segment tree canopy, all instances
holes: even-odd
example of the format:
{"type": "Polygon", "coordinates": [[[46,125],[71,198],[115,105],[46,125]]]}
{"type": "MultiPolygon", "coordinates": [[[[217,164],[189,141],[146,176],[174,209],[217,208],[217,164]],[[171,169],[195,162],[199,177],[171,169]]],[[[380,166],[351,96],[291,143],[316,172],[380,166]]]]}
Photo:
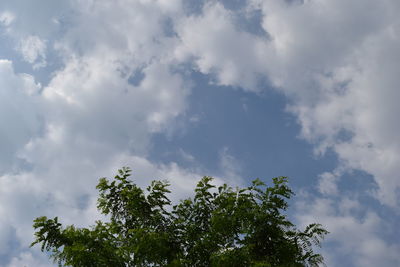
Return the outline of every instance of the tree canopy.
{"type": "Polygon", "coordinates": [[[293,223],[289,221],[284,211],[288,208],[287,200],[293,195],[286,177],[273,178],[273,186],[268,186],[258,179],[254,180],[248,188],[233,188],[225,184],[218,186],[213,185],[211,177],[203,177],[196,186],[193,198],[184,199],[174,206],[169,198],[169,183],[165,181],[153,181],[145,190],[137,186],[129,177],[132,171],[128,168],[122,168],[111,182],[102,177],[96,187],[99,191],[98,210],[109,217],[106,222],[98,221],[90,228],[78,228],[72,225],[63,227],[57,218],[40,217],[34,220],[35,240],[32,245],[41,245],[41,250],[48,252],[55,262],[62,266],[86,267],[164,266],[248,266],[281,267],[320,266],[323,262],[323,257],[313,251],[314,245],[319,246],[322,239],[328,232],[319,224],[311,224],[302,231],[298,230],[293,223]]]}

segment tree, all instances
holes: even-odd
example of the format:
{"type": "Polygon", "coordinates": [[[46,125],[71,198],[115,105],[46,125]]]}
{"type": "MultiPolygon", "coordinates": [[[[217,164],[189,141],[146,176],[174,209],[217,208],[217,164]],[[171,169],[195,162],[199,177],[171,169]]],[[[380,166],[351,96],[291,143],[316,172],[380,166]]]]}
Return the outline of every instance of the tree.
{"type": "Polygon", "coordinates": [[[313,252],[313,245],[319,246],[322,239],[328,232],[319,224],[311,224],[303,231],[298,230],[288,219],[284,212],[288,207],[287,201],[293,194],[287,183],[287,177],[273,178],[273,186],[268,187],[257,178],[250,187],[234,189],[225,184],[218,187],[212,184],[212,177],[203,177],[196,186],[194,197],[183,200],[173,206],[167,195],[169,191],[169,183],[165,181],[153,181],[145,191],[128,179],[132,170],[128,168],[121,168],[113,181],[101,178],[97,187],[100,193],[98,200],[98,209],[110,219],[106,222],[97,221],[94,226],[87,228],[77,228],[73,226],[63,227],[56,216],[53,220],[42,216],[34,220],[35,240],[31,245],[40,244],[42,251],[47,251],[59,266],[89,267],[122,266],[253,266],[276,267],[318,266],[324,262],[322,256],[313,252]]]}

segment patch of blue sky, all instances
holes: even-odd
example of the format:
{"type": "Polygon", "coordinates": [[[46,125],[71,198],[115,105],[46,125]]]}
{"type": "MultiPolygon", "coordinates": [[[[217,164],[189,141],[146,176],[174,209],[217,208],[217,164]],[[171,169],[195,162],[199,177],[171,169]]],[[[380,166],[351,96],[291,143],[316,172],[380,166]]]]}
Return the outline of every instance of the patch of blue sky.
{"type": "Polygon", "coordinates": [[[170,37],[174,37],[176,36],[176,32],[175,32],[173,19],[170,17],[166,17],[168,18],[165,18],[162,24],[163,25],[163,29],[165,36],[170,37]]]}
{"type": "MultiPolygon", "coordinates": [[[[246,9],[247,1],[243,0],[221,0],[220,2],[224,7],[226,9],[230,11],[236,28],[241,31],[261,36],[267,37],[268,35],[262,27],[262,15],[261,10],[250,10],[246,9]]],[[[206,3],[211,1],[202,0],[204,1],[198,1],[190,0],[185,2],[185,10],[188,14],[195,15],[201,15],[203,12],[203,8],[206,3]]],[[[165,29],[170,29],[168,27],[165,29]]],[[[171,32],[170,30],[166,32],[171,32]]]]}
{"type": "Polygon", "coordinates": [[[235,14],[235,25],[237,29],[245,32],[253,34],[259,36],[268,38],[268,34],[264,29],[262,26],[262,14],[260,10],[251,10],[253,11],[245,12],[240,12],[235,14]]]}
{"type": "Polygon", "coordinates": [[[59,52],[54,49],[53,44],[47,41],[46,58],[46,65],[42,67],[38,68],[34,68],[33,65],[25,61],[24,60],[22,55],[16,49],[18,45],[14,39],[0,31],[0,59],[13,61],[12,62],[15,73],[26,73],[32,75],[37,83],[39,83],[44,86],[48,84],[52,77],[52,73],[57,70],[61,69],[63,66],[63,61],[61,57],[59,52]]]}
{"type": "Polygon", "coordinates": [[[139,86],[144,78],[145,78],[145,74],[143,73],[142,69],[136,69],[128,78],[128,83],[134,86],[139,86]]]}
{"type": "Polygon", "coordinates": [[[197,15],[201,14],[205,3],[208,1],[206,0],[185,0],[187,1],[183,1],[183,6],[186,13],[190,15],[197,15]]]}
{"type": "Polygon", "coordinates": [[[297,137],[299,128],[294,117],[285,111],[286,98],[269,87],[260,95],[248,93],[232,88],[210,84],[210,77],[193,71],[191,77],[194,82],[194,86],[189,101],[187,114],[181,119],[188,120],[187,126],[183,133],[168,136],[160,134],[153,137],[153,148],[150,154],[150,159],[159,162],[177,161],[184,166],[190,166],[191,163],[178,156],[181,149],[196,158],[196,164],[200,164],[212,173],[217,173],[222,171],[219,164],[221,151],[227,148],[229,153],[241,163],[241,176],[250,180],[258,177],[268,179],[277,176],[289,176],[293,185],[299,187],[313,185],[321,172],[333,169],[337,163],[335,154],[328,151],[326,155],[316,158],[313,153],[313,146],[297,137]],[[194,117],[196,122],[189,123],[194,117]]]}
{"type": "MultiPolygon", "coordinates": [[[[380,218],[385,218],[386,222],[391,225],[396,225],[400,220],[400,213],[394,213],[394,210],[378,201],[373,195],[374,191],[379,189],[372,175],[360,170],[353,170],[353,171],[343,174],[338,181],[337,185],[341,193],[335,198],[338,202],[342,196],[349,196],[358,199],[363,204],[362,211],[354,214],[355,218],[362,220],[368,211],[373,211],[378,214],[380,218]]],[[[393,229],[400,237],[400,228],[392,229],[388,233],[387,229],[381,229],[382,231],[381,236],[388,240],[392,240],[394,242],[398,242],[398,239],[393,237],[393,229]]]]}
{"type": "Polygon", "coordinates": [[[14,48],[13,50],[14,44],[14,43],[12,39],[8,37],[7,36],[4,28],[0,25],[0,58],[5,59],[9,59],[14,58],[12,57],[16,55],[16,52],[14,48]]]}

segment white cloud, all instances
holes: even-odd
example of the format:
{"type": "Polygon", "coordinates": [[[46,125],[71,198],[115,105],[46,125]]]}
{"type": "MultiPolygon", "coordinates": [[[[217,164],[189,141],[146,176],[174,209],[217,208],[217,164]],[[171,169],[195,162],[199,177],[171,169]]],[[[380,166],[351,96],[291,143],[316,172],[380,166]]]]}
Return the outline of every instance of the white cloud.
{"type": "Polygon", "coordinates": [[[40,131],[41,125],[39,114],[37,110],[38,96],[40,85],[36,84],[32,76],[24,74],[16,74],[13,69],[12,62],[5,60],[0,60],[0,123],[1,127],[0,136],[0,145],[1,149],[0,160],[0,174],[6,171],[11,171],[17,163],[15,158],[18,151],[36,134],[40,131]]]}
{"type": "Polygon", "coordinates": [[[219,161],[220,168],[222,171],[222,176],[229,180],[229,184],[232,186],[242,186],[243,180],[243,179],[240,175],[242,168],[240,161],[233,156],[230,152],[228,147],[224,147],[220,152],[219,154],[219,158],[220,162],[219,161]]]}
{"type": "Polygon", "coordinates": [[[379,187],[378,198],[383,203],[395,206],[399,200],[396,192],[400,185],[398,177],[400,160],[396,155],[399,150],[400,144],[396,137],[400,131],[395,114],[400,111],[397,103],[400,81],[396,73],[400,54],[396,51],[399,44],[399,19],[395,12],[399,7],[397,1],[354,1],[349,5],[348,1],[307,1],[302,4],[290,4],[273,1],[252,1],[257,3],[264,13],[263,27],[270,35],[272,44],[276,53],[269,66],[268,74],[271,80],[293,100],[293,105],[288,109],[298,116],[302,129],[302,137],[317,145],[316,151],[323,153],[328,147],[336,151],[343,165],[348,168],[360,169],[373,175],[379,187]]]}
{"type": "Polygon", "coordinates": [[[181,148],[178,151],[179,156],[184,160],[188,162],[194,162],[196,161],[195,157],[191,154],[187,152],[181,148]]]}
{"type": "MultiPolygon", "coordinates": [[[[302,226],[317,222],[322,224],[330,233],[324,243],[324,248],[322,252],[325,257],[328,266],[343,266],[343,257],[346,257],[346,265],[355,266],[371,267],[376,266],[398,266],[400,263],[400,257],[398,253],[400,245],[386,241],[383,237],[388,226],[382,218],[371,210],[365,207],[357,199],[344,196],[338,201],[328,198],[315,198],[311,201],[306,198],[298,201],[296,205],[300,209],[297,218],[302,226]],[[358,219],[355,214],[364,214],[358,219]],[[335,242],[341,244],[338,246],[332,246],[335,242]]],[[[396,227],[392,225],[389,227],[396,227]]]]}
{"type": "Polygon", "coordinates": [[[256,36],[246,32],[237,30],[234,24],[233,13],[225,9],[222,4],[215,2],[211,2],[206,4],[201,15],[195,15],[183,18],[177,22],[177,30],[181,43],[175,50],[175,56],[180,61],[192,60],[200,72],[208,74],[216,75],[216,81],[219,85],[223,85],[241,87],[246,90],[255,91],[261,90],[258,86],[260,77],[265,73],[265,53],[268,52],[268,44],[264,38],[256,36]]]}
{"type": "MultiPolygon", "coordinates": [[[[0,65],[0,82],[4,84],[0,89],[3,112],[0,116],[3,125],[12,122],[17,126],[8,128],[2,135],[10,136],[11,142],[4,137],[0,141],[11,148],[9,152],[3,150],[1,156],[10,161],[18,159],[26,166],[11,172],[4,161],[4,169],[0,177],[1,222],[0,247],[9,252],[13,252],[0,255],[11,266],[22,264],[40,264],[34,253],[25,251],[33,238],[32,219],[42,215],[53,217],[58,215],[65,224],[88,225],[100,216],[96,210],[96,195],[95,186],[99,177],[113,175],[113,171],[122,166],[131,166],[134,170],[133,179],[142,186],[154,179],[169,179],[174,189],[174,200],[187,196],[201,176],[198,171],[184,169],[173,162],[169,164],[154,164],[146,158],[151,135],[155,133],[169,132],[174,120],[186,110],[186,98],[191,89],[181,74],[174,71],[172,49],[177,40],[167,35],[163,23],[167,15],[179,12],[179,2],[151,1],[116,1],[111,10],[108,1],[99,1],[91,3],[76,1],[77,12],[74,16],[75,22],[56,43],[55,49],[62,56],[63,66],[54,72],[48,84],[42,87],[35,84],[33,77],[25,74],[15,74],[9,61],[2,61],[0,65]],[[130,79],[136,72],[141,72],[143,77],[140,81],[131,84],[130,79]],[[42,126],[38,129],[41,124],[34,119],[42,119],[42,126]]],[[[48,40],[45,33],[31,36],[27,43],[21,43],[20,49],[26,61],[35,64],[46,57],[44,39],[48,40]]],[[[12,34],[16,40],[23,38],[26,34],[15,27],[12,34]]]]}
{"type": "MultiPolygon", "coordinates": [[[[371,173],[380,189],[373,194],[383,203],[395,207],[399,204],[400,172],[398,106],[400,21],[398,17],[399,2],[395,0],[369,1],[326,0],[292,1],[252,0],[247,8],[262,12],[262,27],[268,35],[261,37],[238,28],[235,22],[235,12],[214,1],[208,1],[200,15],[185,16],[180,0],[170,1],[67,1],[60,5],[51,0],[39,4],[20,0],[1,2],[0,22],[14,39],[25,60],[37,66],[49,60],[46,49],[54,49],[63,60],[63,66],[54,72],[49,83],[41,88],[30,75],[15,73],[10,61],[0,61],[0,121],[3,126],[0,135],[1,202],[3,218],[0,222],[0,248],[12,249],[7,244],[13,233],[25,244],[31,236],[31,218],[47,213],[56,215],[64,214],[67,222],[87,223],[96,217],[94,185],[98,177],[123,165],[131,165],[136,168],[138,177],[167,178],[182,192],[192,187],[199,170],[185,170],[175,164],[161,165],[150,162],[146,157],[152,134],[169,131],[177,117],[185,112],[190,85],[176,69],[189,62],[196,70],[214,77],[217,84],[240,87],[247,91],[260,92],[259,81],[267,79],[293,103],[287,109],[296,115],[302,128],[301,137],[316,145],[316,152],[321,154],[330,148],[338,154],[341,172],[322,173],[318,191],[326,196],[335,197],[341,192],[337,182],[346,170],[358,169],[371,173]],[[134,84],[129,80],[138,71],[144,78],[134,84]],[[30,166],[23,169],[17,164],[30,166]]],[[[376,233],[383,220],[371,211],[360,222],[343,206],[359,209],[357,200],[346,201],[336,213],[328,200],[312,203],[314,212],[305,215],[304,220],[315,216],[333,232],[334,239],[357,251],[357,266],[398,263],[395,247],[382,241],[376,233]],[[355,240],[348,240],[354,231],[355,240]]],[[[221,164],[231,176],[238,175],[237,163],[226,151],[221,152],[221,164]]],[[[22,254],[11,260],[13,265],[32,261],[31,254],[22,254]]]]}
{"type": "MultiPolygon", "coordinates": [[[[8,204],[1,206],[0,213],[1,217],[0,224],[0,246],[2,259],[8,255],[17,255],[11,262],[29,261],[24,256],[29,245],[33,240],[33,233],[32,224],[34,218],[45,215],[49,217],[59,216],[60,220],[65,224],[73,224],[77,226],[87,226],[93,224],[95,220],[103,218],[96,211],[96,202],[97,194],[95,187],[99,178],[104,176],[112,178],[116,170],[122,166],[129,166],[133,168],[132,180],[140,186],[145,187],[154,179],[167,179],[172,185],[172,200],[176,201],[190,195],[195,185],[202,175],[193,170],[180,168],[176,163],[162,164],[154,164],[144,157],[132,155],[128,150],[118,151],[108,144],[102,145],[98,142],[65,136],[60,129],[50,130],[45,136],[30,143],[22,156],[34,166],[33,170],[0,176],[0,202],[8,204]]],[[[31,252],[38,256],[37,252],[31,252]]]]}
{"type": "Polygon", "coordinates": [[[148,142],[149,134],[167,128],[169,122],[181,113],[185,108],[185,99],[189,91],[180,75],[171,73],[167,66],[160,63],[149,65],[143,69],[144,77],[140,84],[136,86],[129,84],[128,77],[122,75],[120,69],[125,66],[110,59],[100,57],[73,59],[67,63],[66,68],[57,73],[50,83],[44,90],[43,95],[47,101],[48,107],[52,112],[48,115],[48,119],[52,124],[65,126],[68,135],[71,131],[74,135],[80,135],[84,138],[110,143],[121,149],[127,146],[138,151],[145,151],[148,142]]]}
{"type": "Polygon", "coordinates": [[[44,255],[37,253],[34,254],[30,252],[25,252],[20,255],[16,257],[15,256],[7,266],[8,267],[46,267],[55,266],[50,263],[48,259],[44,257],[44,255]]]}
{"type": "MultiPolygon", "coordinates": [[[[322,194],[337,195],[340,191],[338,183],[342,174],[353,169],[364,171],[372,175],[378,186],[377,190],[369,189],[380,202],[396,209],[400,201],[399,194],[400,186],[399,125],[397,115],[400,111],[398,103],[400,79],[398,73],[399,66],[400,24],[398,13],[400,6],[398,1],[317,1],[262,1],[254,0],[249,7],[262,12],[262,26],[269,38],[263,38],[238,30],[233,21],[234,14],[216,2],[210,2],[203,8],[203,13],[179,20],[177,31],[182,43],[175,51],[177,59],[183,61],[191,60],[200,72],[215,75],[218,84],[243,87],[243,89],[257,91],[257,75],[262,74],[280,91],[288,97],[291,103],[287,110],[296,115],[302,128],[301,137],[314,144],[316,154],[324,154],[329,148],[337,153],[339,159],[338,172],[321,174],[319,189],[322,194]]],[[[387,244],[372,232],[379,227],[357,222],[353,214],[339,215],[334,214],[329,217],[336,222],[349,221],[349,225],[343,225],[351,234],[351,229],[358,229],[360,236],[365,232],[365,237],[357,240],[366,243],[371,240],[370,246],[361,246],[356,266],[378,265],[391,266],[398,264],[395,247],[387,244]],[[369,257],[364,257],[375,245],[377,253],[369,257]]],[[[349,242],[349,235],[336,235],[336,240],[343,244],[349,242]]],[[[366,221],[372,223],[377,218],[377,214],[366,217],[366,221]]]]}
{"type": "Polygon", "coordinates": [[[2,26],[6,26],[6,27],[11,25],[11,24],[15,19],[15,15],[12,13],[7,11],[3,11],[5,12],[0,13],[0,23],[4,25],[2,26]]]}
{"type": "Polygon", "coordinates": [[[329,172],[325,172],[320,175],[320,176],[318,188],[321,193],[327,195],[337,195],[338,193],[338,189],[337,182],[338,178],[337,175],[334,174],[329,172]]]}
{"type": "Polygon", "coordinates": [[[23,0],[14,0],[10,1],[0,1],[0,10],[5,11],[1,14],[7,14],[7,21],[10,21],[10,31],[9,33],[18,38],[31,35],[33,34],[46,39],[58,32],[60,25],[54,22],[54,18],[58,18],[64,20],[69,18],[71,10],[70,6],[73,1],[69,1],[55,2],[51,0],[43,0],[39,3],[35,2],[23,0]]]}
{"type": "Polygon", "coordinates": [[[46,42],[42,40],[37,36],[34,36],[30,35],[20,41],[19,45],[17,49],[22,55],[24,60],[30,64],[34,64],[34,68],[44,67],[46,64],[46,42]]]}
{"type": "MultiPolygon", "coordinates": [[[[270,36],[271,44],[275,52],[269,61],[268,76],[274,85],[292,100],[292,105],[287,109],[297,116],[302,129],[301,137],[316,145],[316,154],[323,154],[327,149],[331,149],[337,153],[339,160],[338,172],[321,174],[318,189],[326,198],[317,199],[301,213],[299,217],[307,217],[307,221],[318,221],[327,226],[331,233],[331,239],[337,241],[343,249],[339,254],[331,251],[324,251],[332,259],[328,262],[328,266],[341,266],[338,255],[347,255],[351,251],[354,266],[399,266],[398,245],[386,241],[379,230],[388,227],[388,232],[395,232],[396,225],[385,226],[385,220],[372,211],[368,211],[362,220],[357,220],[354,212],[344,211],[343,203],[339,204],[339,210],[335,210],[337,199],[345,198],[338,184],[341,175],[353,169],[364,171],[372,175],[379,188],[367,188],[383,204],[392,206],[394,214],[398,213],[400,181],[400,159],[399,155],[400,143],[398,137],[400,130],[397,115],[400,111],[398,103],[400,81],[397,71],[399,69],[400,21],[397,15],[400,7],[399,1],[307,1],[289,4],[282,1],[252,1],[263,13],[263,26],[270,36]]],[[[361,207],[365,208],[354,192],[354,201],[361,207]]]]}
{"type": "MultiPolygon", "coordinates": [[[[297,117],[302,129],[301,134],[303,138],[316,145],[316,154],[323,154],[328,149],[334,150],[340,158],[340,168],[357,169],[365,171],[374,176],[379,188],[375,194],[382,203],[395,206],[399,200],[397,193],[400,187],[399,171],[400,159],[397,155],[400,147],[400,143],[397,137],[400,131],[396,114],[400,111],[397,102],[400,82],[397,73],[399,58],[398,50],[400,21],[395,10],[400,8],[397,1],[316,1],[264,1],[252,0],[247,8],[262,11],[262,26],[269,37],[261,37],[239,30],[235,25],[234,19],[235,13],[216,1],[212,1],[205,5],[202,14],[188,17],[177,20],[177,32],[181,42],[175,50],[175,56],[180,61],[192,61],[197,69],[206,74],[215,75],[217,83],[222,85],[239,86],[246,90],[259,91],[257,80],[262,76],[270,81],[275,87],[289,98],[292,104],[287,109],[297,117]]],[[[333,183],[330,188],[335,191],[333,183]]]]}

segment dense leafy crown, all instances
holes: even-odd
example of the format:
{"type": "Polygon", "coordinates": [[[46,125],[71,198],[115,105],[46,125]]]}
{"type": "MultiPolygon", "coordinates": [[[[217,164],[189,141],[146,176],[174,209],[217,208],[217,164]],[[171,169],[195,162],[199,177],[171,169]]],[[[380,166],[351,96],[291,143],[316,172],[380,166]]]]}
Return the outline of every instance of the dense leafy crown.
{"type": "Polygon", "coordinates": [[[109,221],[105,222],[97,221],[95,225],[89,228],[77,228],[73,226],[62,227],[57,218],[38,217],[34,222],[36,240],[31,245],[40,244],[42,251],[48,251],[53,259],[61,266],[87,267],[163,266],[277,266],[281,267],[318,266],[323,263],[322,256],[313,252],[313,245],[320,246],[320,241],[328,232],[318,224],[311,224],[303,231],[298,231],[282,212],[288,208],[287,200],[294,194],[288,186],[286,177],[273,178],[273,186],[268,187],[257,178],[248,188],[232,188],[225,184],[219,187],[213,186],[211,177],[203,177],[196,186],[194,198],[185,199],[173,207],[167,195],[169,183],[164,181],[153,181],[145,191],[128,179],[132,170],[128,168],[122,168],[112,182],[102,177],[97,187],[100,192],[98,208],[102,213],[109,216],[109,221]]]}

